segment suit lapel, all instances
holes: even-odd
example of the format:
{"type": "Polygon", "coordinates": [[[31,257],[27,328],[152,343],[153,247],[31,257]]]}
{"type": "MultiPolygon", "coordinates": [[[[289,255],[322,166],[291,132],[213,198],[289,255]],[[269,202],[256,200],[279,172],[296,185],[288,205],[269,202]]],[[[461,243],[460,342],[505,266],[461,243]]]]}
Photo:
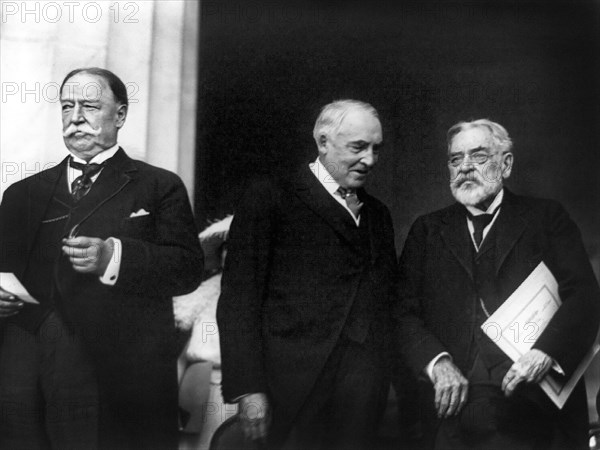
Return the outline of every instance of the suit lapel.
{"type": "Polygon", "coordinates": [[[504,197],[499,215],[493,226],[496,234],[496,249],[495,272],[497,274],[506,258],[526,228],[528,223],[525,215],[526,211],[518,201],[517,197],[504,187],[504,197]]]}
{"type": "Polygon", "coordinates": [[[31,237],[28,244],[27,254],[29,255],[35,242],[34,236],[36,236],[51,199],[55,191],[57,183],[66,167],[68,156],[62,162],[46,171],[33,175],[38,178],[38,183],[32,183],[32,187],[28,194],[29,198],[26,200],[30,203],[29,212],[29,218],[27,224],[27,236],[31,237]]]}
{"type": "Polygon", "coordinates": [[[442,238],[452,253],[467,272],[470,278],[473,280],[472,260],[472,251],[471,247],[473,246],[469,233],[466,220],[466,214],[463,206],[457,203],[451,207],[443,218],[443,223],[441,231],[442,238]]]}
{"type": "Polygon", "coordinates": [[[79,225],[89,218],[109,200],[119,193],[132,179],[131,173],[138,171],[131,159],[126,155],[121,147],[116,154],[108,161],[107,166],[103,169],[98,178],[93,184],[89,192],[80,202],[80,213],[82,218],[79,221],[79,225]]]}
{"type": "MultiPolygon", "coordinates": [[[[498,217],[494,223],[490,232],[495,234],[496,249],[495,256],[495,273],[497,274],[506,258],[515,245],[527,226],[526,211],[519,202],[517,197],[504,187],[504,197],[498,217]]],[[[457,203],[450,208],[444,218],[441,232],[442,238],[453,254],[473,280],[471,246],[473,245],[469,233],[463,206],[457,203]]],[[[486,237],[480,250],[479,256],[489,250],[491,243],[486,237]]]]}
{"type": "Polygon", "coordinates": [[[295,193],[300,199],[304,203],[312,210],[321,217],[340,235],[349,242],[356,242],[359,232],[358,228],[348,213],[339,203],[335,201],[322,185],[316,177],[313,175],[307,167],[297,173],[293,189],[295,193]]]}

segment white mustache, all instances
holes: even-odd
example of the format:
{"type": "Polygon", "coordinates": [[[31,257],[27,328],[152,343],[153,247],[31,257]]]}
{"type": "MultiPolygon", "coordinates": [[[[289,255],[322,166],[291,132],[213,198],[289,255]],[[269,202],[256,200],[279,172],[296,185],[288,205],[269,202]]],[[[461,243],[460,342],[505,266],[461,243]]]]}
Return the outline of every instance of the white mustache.
{"type": "Polygon", "coordinates": [[[482,185],[481,181],[476,177],[462,177],[457,179],[452,182],[452,185],[457,188],[461,187],[465,182],[471,182],[477,185],[482,185]]]}
{"type": "Polygon", "coordinates": [[[67,129],[63,131],[63,138],[69,138],[77,132],[81,132],[90,135],[94,136],[98,136],[101,132],[101,128],[97,129],[98,130],[94,129],[88,125],[80,125],[70,124],[67,129]]]}

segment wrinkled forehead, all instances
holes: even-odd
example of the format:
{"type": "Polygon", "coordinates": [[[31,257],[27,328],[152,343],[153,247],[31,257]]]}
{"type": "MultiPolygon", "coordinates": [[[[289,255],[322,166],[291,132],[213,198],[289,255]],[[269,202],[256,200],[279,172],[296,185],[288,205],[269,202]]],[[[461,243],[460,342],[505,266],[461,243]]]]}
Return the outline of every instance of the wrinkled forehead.
{"type": "Polygon", "coordinates": [[[452,153],[468,153],[477,150],[486,150],[490,151],[494,150],[494,143],[491,132],[485,127],[472,127],[461,131],[454,135],[452,139],[449,151],[452,153]]]}
{"type": "Polygon", "coordinates": [[[109,100],[114,101],[114,96],[106,80],[100,76],[83,72],[75,75],[67,80],[64,85],[61,94],[61,101],[74,100],[84,101],[82,100],[92,101],[109,100]]]}

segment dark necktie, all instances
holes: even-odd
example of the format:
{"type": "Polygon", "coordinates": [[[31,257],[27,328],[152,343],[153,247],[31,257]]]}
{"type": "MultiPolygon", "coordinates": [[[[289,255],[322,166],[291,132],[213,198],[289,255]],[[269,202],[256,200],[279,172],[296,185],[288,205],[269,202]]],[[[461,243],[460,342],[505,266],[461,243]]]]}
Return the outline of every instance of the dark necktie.
{"type": "Polygon", "coordinates": [[[340,186],[337,191],[344,200],[345,200],[348,207],[355,217],[358,218],[360,213],[360,209],[362,208],[363,204],[358,198],[356,191],[352,189],[347,189],[340,186]]]}
{"type": "Polygon", "coordinates": [[[78,201],[86,195],[90,191],[92,184],[92,177],[101,171],[105,164],[83,164],[76,162],[71,158],[69,162],[70,167],[82,171],[82,174],[73,181],[71,185],[71,192],[72,198],[76,201],[78,201]]]}
{"type": "Polygon", "coordinates": [[[483,239],[483,232],[486,226],[488,226],[493,219],[496,212],[496,210],[490,214],[483,214],[475,216],[467,211],[467,215],[473,224],[474,230],[473,237],[478,248],[479,248],[483,239]]]}

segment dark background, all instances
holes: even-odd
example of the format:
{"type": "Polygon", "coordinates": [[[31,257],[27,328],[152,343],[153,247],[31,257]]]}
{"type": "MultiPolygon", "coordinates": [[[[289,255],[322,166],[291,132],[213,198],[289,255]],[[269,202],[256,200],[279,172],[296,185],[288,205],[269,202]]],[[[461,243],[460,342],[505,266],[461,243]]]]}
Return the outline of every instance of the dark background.
{"type": "Polygon", "coordinates": [[[400,251],[409,226],[417,216],[452,203],[445,160],[445,132],[456,121],[486,117],[505,125],[515,142],[515,169],[507,185],[517,193],[554,198],[562,202],[579,225],[598,274],[600,253],[600,222],[599,50],[600,8],[592,2],[388,2],[247,1],[203,1],[200,28],[200,78],[196,205],[199,224],[234,211],[237,198],[250,177],[260,173],[284,173],[317,157],[311,131],[320,107],[337,98],[356,98],[375,105],[383,121],[385,147],[367,189],[389,206],[395,223],[397,246],[400,251]]]}

